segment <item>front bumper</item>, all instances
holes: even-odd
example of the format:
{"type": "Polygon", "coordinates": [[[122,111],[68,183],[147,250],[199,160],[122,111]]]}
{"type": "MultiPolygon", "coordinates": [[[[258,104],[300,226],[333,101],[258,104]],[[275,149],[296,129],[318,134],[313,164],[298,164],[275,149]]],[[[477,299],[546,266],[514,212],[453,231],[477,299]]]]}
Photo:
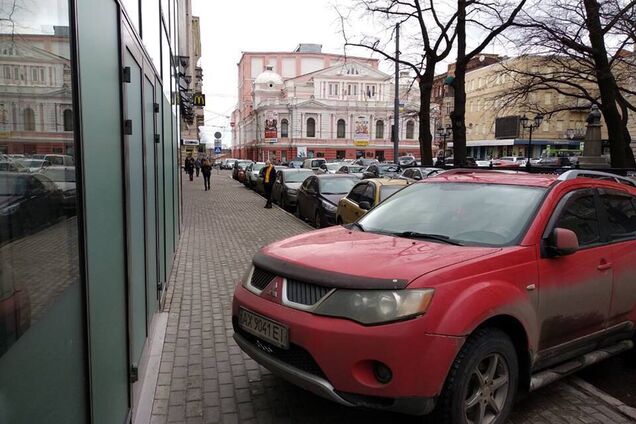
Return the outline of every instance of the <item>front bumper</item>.
{"type": "Polygon", "coordinates": [[[451,337],[426,334],[421,330],[422,318],[378,326],[366,326],[344,319],[320,316],[288,307],[253,294],[239,284],[235,292],[233,307],[233,320],[236,341],[247,354],[274,373],[316,394],[347,406],[358,406],[417,415],[429,413],[435,407],[435,400],[441,391],[448,371],[464,341],[462,337],[451,337]],[[238,312],[240,307],[262,315],[289,327],[290,350],[276,349],[238,328],[238,312]],[[394,377],[388,384],[381,384],[374,377],[368,363],[378,361],[389,366],[394,377]]]}

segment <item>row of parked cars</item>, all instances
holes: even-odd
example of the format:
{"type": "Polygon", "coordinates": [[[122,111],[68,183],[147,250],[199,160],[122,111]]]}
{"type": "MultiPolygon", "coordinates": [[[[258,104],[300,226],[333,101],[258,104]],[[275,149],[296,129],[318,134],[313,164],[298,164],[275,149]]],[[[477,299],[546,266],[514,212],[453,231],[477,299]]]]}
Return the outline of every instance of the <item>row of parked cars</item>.
{"type": "MultiPolygon", "coordinates": [[[[533,391],[605,358],[625,352],[635,358],[636,298],[636,183],[628,178],[591,170],[570,170],[559,175],[476,169],[453,169],[432,174],[413,182],[401,178],[359,179],[347,175],[280,169],[277,184],[285,184],[292,173],[305,173],[284,193],[295,190],[300,215],[310,219],[318,207],[302,199],[308,196],[342,225],[314,231],[265,246],[256,255],[235,289],[232,311],[234,339],[244,352],[274,373],[307,390],[345,406],[371,408],[417,415],[434,414],[433,423],[505,423],[519,394],[533,391]]],[[[321,212],[314,220],[325,220],[321,212]]]]}

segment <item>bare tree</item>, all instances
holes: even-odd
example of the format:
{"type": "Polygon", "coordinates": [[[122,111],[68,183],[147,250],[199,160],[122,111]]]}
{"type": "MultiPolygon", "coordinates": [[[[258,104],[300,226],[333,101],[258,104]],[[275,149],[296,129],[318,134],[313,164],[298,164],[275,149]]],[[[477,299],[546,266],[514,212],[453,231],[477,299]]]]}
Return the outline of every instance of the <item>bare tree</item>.
{"type": "Polygon", "coordinates": [[[546,4],[536,4],[531,14],[526,11],[516,25],[519,30],[514,38],[523,47],[522,51],[533,65],[530,69],[513,65],[515,61],[503,65],[514,81],[513,88],[503,97],[508,106],[514,102],[525,103],[539,112],[551,114],[566,110],[588,110],[591,104],[597,104],[601,108],[608,132],[612,166],[619,168],[636,166],[630,144],[631,139],[627,127],[629,114],[636,112],[636,106],[628,100],[635,94],[628,84],[636,69],[634,59],[627,51],[633,49],[636,41],[634,23],[636,0],[606,0],[600,3],[596,0],[555,0],[546,4]],[[530,95],[545,90],[554,91],[567,100],[544,110],[546,106],[529,100],[530,95]]]}
{"type": "Polygon", "coordinates": [[[337,8],[340,18],[345,47],[356,47],[370,50],[386,60],[395,63],[393,43],[395,34],[391,29],[399,23],[404,33],[402,39],[406,40],[406,46],[398,64],[412,71],[415,80],[419,86],[419,140],[422,165],[432,165],[433,161],[432,155],[431,106],[431,98],[436,66],[447,58],[453,47],[456,35],[454,29],[458,13],[439,0],[353,0],[349,5],[337,8]],[[352,22],[361,19],[373,19],[387,30],[382,34],[350,34],[356,30],[351,30],[352,22]]]}
{"type": "Polygon", "coordinates": [[[465,165],[467,152],[466,143],[466,126],[465,122],[466,106],[466,97],[465,78],[469,62],[491,44],[495,38],[499,36],[514,23],[516,18],[526,4],[527,0],[457,0],[457,57],[452,85],[454,92],[454,109],[451,115],[451,119],[453,131],[454,157],[454,163],[460,166],[465,165]],[[474,30],[482,35],[475,48],[467,52],[467,26],[472,26],[474,30]]]}

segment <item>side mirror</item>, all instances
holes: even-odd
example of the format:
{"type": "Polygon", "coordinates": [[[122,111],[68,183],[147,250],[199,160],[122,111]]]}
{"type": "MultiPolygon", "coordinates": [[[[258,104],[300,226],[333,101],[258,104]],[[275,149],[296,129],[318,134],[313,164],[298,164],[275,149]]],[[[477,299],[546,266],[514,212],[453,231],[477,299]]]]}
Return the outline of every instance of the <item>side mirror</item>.
{"type": "Polygon", "coordinates": [[[547,239],[546,244],[547,252],[553,257],[566,256],[574,253],[580,249],[578,238],[575,232],[564,228],[555,228],[549,238],[547,239]]]}
{"type": "Polygon", "coordinates": [[[367,211],[371,209],[371,206],[369,202],[367,201],[361,201],[358,206],[362,209],[367,211]]]}

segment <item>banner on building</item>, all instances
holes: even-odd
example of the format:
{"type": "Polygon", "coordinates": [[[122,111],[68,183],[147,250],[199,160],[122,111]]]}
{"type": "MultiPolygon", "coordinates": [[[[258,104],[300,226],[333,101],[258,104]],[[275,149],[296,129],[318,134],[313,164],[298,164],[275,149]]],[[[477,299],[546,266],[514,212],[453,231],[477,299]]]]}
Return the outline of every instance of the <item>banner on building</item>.
{"type": "Polygon", "coordinates": [[[297,156],[300,157],[306,158],[307,156],[307,147],[305,146],[298,146],[297,149],[297,156]]]}
{"type": "Polygon", "coordinates": [[[277,142],[277,124],[278,116],[277,112],[267,111],[265,115],[265,124],[264,137],[266,142],[274,143],[277,142]]]}
{"type": "Polygon", "coordinates": [[[369,142],[370,138],[369,121],[369,116],[357,116],[354,123],[354,142],[369,142]]]}

